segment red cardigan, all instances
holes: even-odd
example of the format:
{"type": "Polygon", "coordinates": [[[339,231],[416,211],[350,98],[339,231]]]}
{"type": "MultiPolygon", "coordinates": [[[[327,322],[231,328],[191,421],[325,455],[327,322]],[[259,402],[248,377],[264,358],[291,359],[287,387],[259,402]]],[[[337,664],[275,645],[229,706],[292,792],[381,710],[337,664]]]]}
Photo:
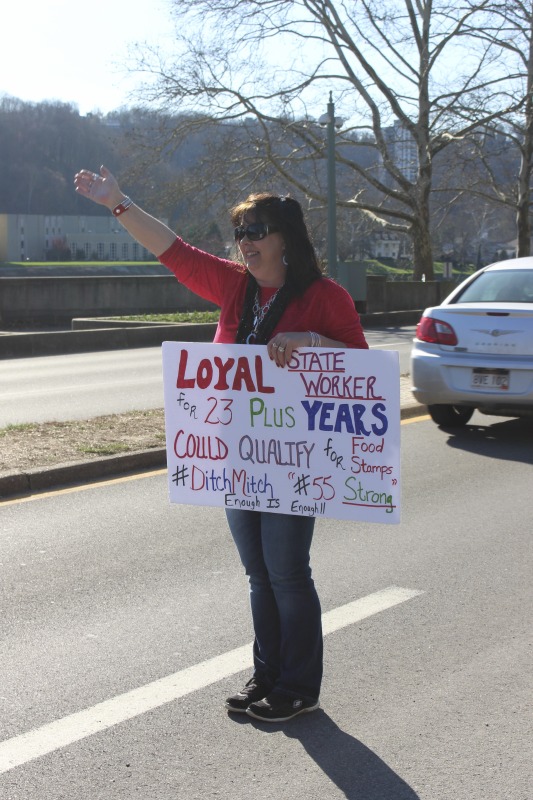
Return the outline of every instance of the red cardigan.
{"type": "MultiPolygon", "coordinates": [[[[159,261],[171,271],[179,281],[196,294],[220,307],[221,313],[214,341],[220,343],[234,343],[243,306],[247,280],[247,272],[243,266],[235,262],[214,256],[191,246],[179,238],[159,257],[159,261]]],[[[321,335],[344,343],[347,347],[364,349],[368,347],[353,300],[346,290],[331,279],[323,278],[315,280],[302,295],[291,299],[272,336],[279,332],[314,331],[321,335]]],[[[262,287],[260,301],[263,305],[276,290],[272,288],[262,287]]]]}

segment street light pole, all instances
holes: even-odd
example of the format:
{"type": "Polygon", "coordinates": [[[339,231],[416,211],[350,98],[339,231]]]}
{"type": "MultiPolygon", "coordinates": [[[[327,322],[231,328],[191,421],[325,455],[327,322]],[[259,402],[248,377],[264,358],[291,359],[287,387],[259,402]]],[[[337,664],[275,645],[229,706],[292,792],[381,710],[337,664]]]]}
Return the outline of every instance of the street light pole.
{"type": "Polygon", "coordinates": [[[335,146],[335,128],[342,126],[342,120],[335,117],[335,109],[331,91],[326,114],[320,117],[319,123],[327,127],[327,216],[328,226],[327,249],[328,273],[331,278],[337,279],[337,252],[336,229],[336,169],[335,146]]]}
{"type": "Polygon", "coordinates": [[[327,128],[327,150],[328,174],[328,271],[331,278],[337,279],[336,203],[336,171],[335,148],[335,111],[331,91],[327,108],[328,119],[327,128]]]}

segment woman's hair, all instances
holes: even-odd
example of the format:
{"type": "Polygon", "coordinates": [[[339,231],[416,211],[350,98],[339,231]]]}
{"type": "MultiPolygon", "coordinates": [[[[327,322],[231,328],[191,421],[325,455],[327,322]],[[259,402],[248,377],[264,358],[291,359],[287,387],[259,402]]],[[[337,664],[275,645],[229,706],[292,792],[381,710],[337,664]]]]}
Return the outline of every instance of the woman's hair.
{"type": "Polygon", "coordinates": [[[310,284],[323,275],[306,225],[300,203],[291,197],[275,195],[267,193],[252,194],[244,201],[235,206],[230,212],[232,225],[239,226],[244,220],[261,222],[275,226],[284,239],[287,268],[287,282],[295,294],[302,294],[310,284]]]}

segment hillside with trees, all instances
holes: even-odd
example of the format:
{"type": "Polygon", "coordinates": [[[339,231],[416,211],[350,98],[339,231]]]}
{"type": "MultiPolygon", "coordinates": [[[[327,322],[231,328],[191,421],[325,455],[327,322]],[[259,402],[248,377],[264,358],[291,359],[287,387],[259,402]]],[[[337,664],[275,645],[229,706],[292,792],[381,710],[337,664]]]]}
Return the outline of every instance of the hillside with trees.
{"type": "MultiPolygon", "coordinates": [[[[305,125],[289,120],[280,128],[280,120],[218,119],[199,114],[175,115],[138,108],[118,110],[110,114],[81,116],[75,107],[58,103],[28,104],[10,97],[0,99],[0,213],[65,215],[72,214],[102,214],[101,209],[77,196],[72,187],[72,177],[81,166],[96,170],[103,162],[118,176],[125,190],[153,213],[168,220],[170,225],[188,240],[215,253],[225,253],[231,238],[227,210],[247,193],[259,189],[291,194],[304,203],[318,252],[325,257],[327,233],[325,204],[318,191],[326,182],[326,161],[315,140],[305,140],[305,125]],[[271,156],[258,158],[258,147],[261,141],[271,156]]],[[[430,230],[434,258],[452,259],[457,265],[485,263],[499,256],[499,248],[515,237],[513,193],[523,156],[514,130],[509,132],[503,127],[482,127],[435,153],[432,165],[432,181],[430,230]]],[[[366,204],[380,203],[380,189],[368,185],[365,191],[354,177],[358,170],[385,180],[381,156],[370,131],[344,130],[338,151],[337,188],[339,198],[364,194],[366,204]]],[[[368,258],[370,239],[383,227],[360,208],[340,201],[338,208],[338,251],[341,262],[368,258]]],[[[413,265],[405,236],[403,266],[413,265]]]]}

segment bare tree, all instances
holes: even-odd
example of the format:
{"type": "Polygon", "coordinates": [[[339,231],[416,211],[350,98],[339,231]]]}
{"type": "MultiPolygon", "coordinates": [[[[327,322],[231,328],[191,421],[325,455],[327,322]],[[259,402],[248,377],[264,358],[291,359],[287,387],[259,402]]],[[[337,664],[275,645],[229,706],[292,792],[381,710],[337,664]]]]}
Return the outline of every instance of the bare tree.
{"type": "Polygon", "coordinates": [[[484,181],[478,185],[476,195],[515,211],[518,256],[528,256],[531,252],[531,182],[533,166],[533,2],[529,0],[497,0],[489,5],[485,23],[472,33],[495,53],[499,51],[500,64],[514,77],[508,81],[508,110],[496,124],[489,124],[481,136],[476,137],[473,142],[479,162],[485,167],[484,181]],[[516,168],[506,181],[501,178],[500,160],[494,152],[496,143],[499,144],[499,156],[505,151],[513,150],[517,156],[516,168]]]}
{"type": "Polygon", "coordinates": [[[338,112],[351,123],[338,136],[337,161],[352,173],[351,189],[336,200],[340,206],[362,211],[377,226],[409,234],[412,242],[415,278],[433,278],[430,213],[434,158],[443,148],[495,119],[514,105],[504,91],[509,80],[518,77],[503,70],[493,54],[496,43],[490,37],[471,46],[477,18],[485,20],[489,2],[467,0],[339,0],[173,0],[178,33],[176,54],[166,63],[157,52],[143,53],[141,68],[158,75],[158,83],[144,96],[173,112],[187,107],[201,117],[222,120],[254,120],[247,128],[249,146],[227,156],[237,164],[242,179],[263,174],[266,163],[318,204],[325,201],[324,172],[316,162],[325,158],[324,132],[312,121],[330,89],[334,91],[338,112]],[[371,164],[360,163],[357,146],[370,141],[376,155],[371,164]]]}

